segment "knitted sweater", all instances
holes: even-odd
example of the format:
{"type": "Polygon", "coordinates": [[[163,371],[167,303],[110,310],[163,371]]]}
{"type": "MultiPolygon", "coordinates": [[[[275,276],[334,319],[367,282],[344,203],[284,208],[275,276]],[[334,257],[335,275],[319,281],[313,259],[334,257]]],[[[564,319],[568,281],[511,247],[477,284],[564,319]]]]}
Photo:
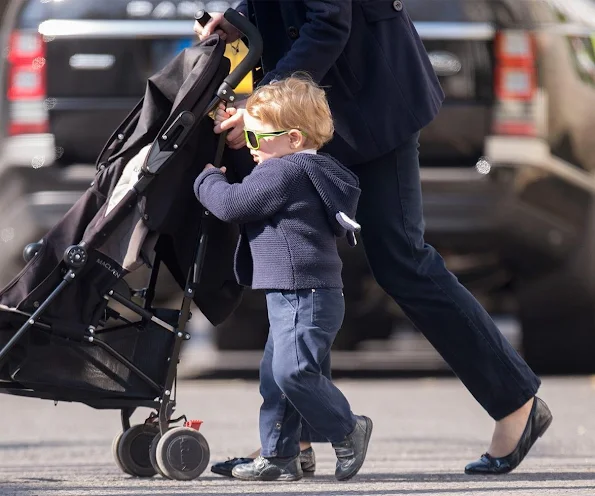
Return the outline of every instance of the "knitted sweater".
{"type": "Polygon", "coordinates": [[[356,176],[330,156],[323,154],[296,153],[285,157],[266,160],[256,167],[241,183],[229,184],[224,174],[218,169],[209,169],[201,173],[194,183],[195,194],[204,207],[221,220],[241,224],[241,234],[235,257],[235,272],[239,283],[257,289],[291,290],[326,287],[331,288],[342,288],[342,263],[337,250],[336,238],[347,233],[334,218],[340,210],[354,218],[360,192],[356,176]]]}

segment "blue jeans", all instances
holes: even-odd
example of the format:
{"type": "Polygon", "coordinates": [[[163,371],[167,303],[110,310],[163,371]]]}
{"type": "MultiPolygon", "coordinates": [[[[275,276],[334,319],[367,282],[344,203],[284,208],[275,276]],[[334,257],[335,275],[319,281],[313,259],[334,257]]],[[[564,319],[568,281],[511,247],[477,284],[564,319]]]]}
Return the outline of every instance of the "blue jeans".
{"type": "Polygon", "coordinates": [[[341,289],[318,288],[294,291],[268,290],[266,296],[270,330],[260,369],[260,390],[263,400],[260,415],[260,430],[262,455],[266,457],[292,457],[299,454],[299,442],[302,429],[302,418],[319,439],[337,442],[344,440],[355,428],[355,419],[347,400],[330,379],[330,362],[329,356],[332,344],[343,322],[345,306],[341,289]]]}

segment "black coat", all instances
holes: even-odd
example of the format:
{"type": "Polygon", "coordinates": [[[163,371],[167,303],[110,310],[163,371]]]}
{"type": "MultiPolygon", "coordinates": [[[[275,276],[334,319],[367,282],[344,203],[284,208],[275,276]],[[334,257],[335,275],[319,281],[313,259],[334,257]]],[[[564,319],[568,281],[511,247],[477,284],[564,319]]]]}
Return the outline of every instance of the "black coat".
{"type": "Polygon", "coordinates": [[[245,0],[236,8],[256,24],[264,39],[263,68],[266,74],[260,84],[300,71],[308,71],[317,82],[328,88],[328,96],[336,127],[336,137],[325,150],[347,165],[368,161],[391,151],[430,122],[437,114],[444,96],[424,47],[405,8],[406,1],[398,0],[245,0]]]}

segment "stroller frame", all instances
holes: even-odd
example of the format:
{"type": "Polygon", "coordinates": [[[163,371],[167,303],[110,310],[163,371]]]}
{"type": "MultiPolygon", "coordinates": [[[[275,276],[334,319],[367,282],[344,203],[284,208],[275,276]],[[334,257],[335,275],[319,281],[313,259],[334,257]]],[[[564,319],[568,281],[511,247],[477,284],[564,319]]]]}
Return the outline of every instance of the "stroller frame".
{"type": "MultiPolygon", "coordinates": [[[[98,346],[126,367],[154,390],[156,395],[153,400],[117,398],[94,398],[90,393],[88,397],[82,395],[74,400],[56,393],[35,391],[14,383],[0,383],[0,393],[66,402],[81,402],[98,409],[120,409],[123,431],[130,429],[130,419],[137,407],[145,407],[157,410],[157,415],[152,413],[145,423],[157,424],[162,437],[168,430],[170,424],[186,418],[171,419],[176,406],[175,389],[177,370],[182,343],[192,338],[185,328],[192,315],[190,309],[194,293],[199,285],[209,236],[210,213],[202,207],[202,222],[194,253],[194,261],[187,276],[181,307],[179,311],[176,325],[172,325],[157,317],[152,307],[161,261],[157,254],[152,265],[147,288],[131,293],[144,299],[144,306],[140,306],[124,295],[111,288],[104,296],[105,300],[117,302],[142,319],[138,322],[132,322],[110,307],[105,308],[109,315],[125,324],[98,330],[92,327],[87,328],[83,340],[91,345],[98,346]],[[137,326],[144,321],[150,321],[164,331],[175,335],[166,375],[165,383],[162,387],[125,357],[101,340],[101,333],[115,332],[126,327],[137,326]]],[[[174,151],[182,146],[196,123],[196,116],[191,112],[183,110],[167,128],[160,131],[143,166],[137,182],[121,201],[125,203],[145,191],[158,172],[167,165],[174,151]]],[[[257,64],[262,52],[262,40],[256,28],[235,10],[230,9],[224,14],[227,20],[246,36],[249,44],[249,52],[236,68],[225,78],[201,119],[210,114],[222,102],[233,104],[236,98],[234,89],[240,82],[257,64]]],[[[52,302],[77,276],[88,261],[88,246],[81,242],[66,249],[63,260],[68,270],[58,285],[31,315],[25,313],[27,320],[0,351],[0,368],[4,363],[9,353],[33,326],[42,331],[52,329],[48,325],[38,321],[52,302]]],[[[226,133],[222,133],[219,139],[214,165],[219,168],[226,140],[226,133]]],[[[208,20],[208,15],[201,12],[195,17],[202,24],[208,20]]]]}

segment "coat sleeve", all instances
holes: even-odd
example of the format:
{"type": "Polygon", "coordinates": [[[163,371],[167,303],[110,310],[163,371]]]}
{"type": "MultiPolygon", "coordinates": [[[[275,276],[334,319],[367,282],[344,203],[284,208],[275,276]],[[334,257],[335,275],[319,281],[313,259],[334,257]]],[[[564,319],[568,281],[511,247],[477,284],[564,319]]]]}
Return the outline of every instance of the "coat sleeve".
{"type": "Polygon", "coordinates": [[[281,209],[287,201],[295,175],[289,174],[287,164],[271,163],[270,164],[257,166],[253,172],[240,183],[229,184],[225,175],[217,169],[210,169],[201,173],[195,182],[194,188],[196,196],[202,205],[218,218],[226,222],[245,223],[263,220],[271,217],[281,209]]]}
{"type": "Polygon", "coordinates": [[[267,84],[274,79],[279,79],[297,71],[307,71],[318,84],[336,61],[347,43],[351,31],[353,0],[302,0],[305,4],[307,20],[301,28],[298,38],[287,53],[279,61],[275,69],[266,74],[258,86],[267,84]]]}
{"type": "Polygon", "coordinates": [[[248,16],[248,11],[247,0],[242,0],[234,9],[246,17],[248,16]]]}

